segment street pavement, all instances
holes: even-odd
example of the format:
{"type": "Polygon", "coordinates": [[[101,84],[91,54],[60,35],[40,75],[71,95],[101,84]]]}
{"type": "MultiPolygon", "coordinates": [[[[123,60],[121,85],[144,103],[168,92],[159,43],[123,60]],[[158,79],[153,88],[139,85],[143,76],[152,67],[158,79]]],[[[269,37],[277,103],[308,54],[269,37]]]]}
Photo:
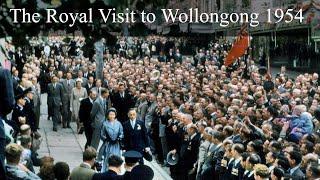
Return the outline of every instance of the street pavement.
{"type": "MultiPolygon", "coordinates": [[[[39,132],[41,133],[43,139],[39,150],[38,149],[39,157],[45,156],[52,156],[55,160],[55,162],[63,161],[67,163],[70,167],[70,171],[77,166],[82,162],[82,155],[84,147],[86,140],[84,134],[80,134],[80,135],[76,133],[76,123],[74,122],[71,123],[71,129],[69,128],[64,129],[60,126],[58,127],[58,131],[54,132],[52,129],[52,121],[47,120],[47,95],[42,93],[41,101],[42,99],[41,111],[40,128],[39,132]]],[[[157,164],[155,160],[149,162],[145,160],[145,164],[151,167],[155,173],[154,180],[169,180],[171,179],[167,171],[157,164]]]]}

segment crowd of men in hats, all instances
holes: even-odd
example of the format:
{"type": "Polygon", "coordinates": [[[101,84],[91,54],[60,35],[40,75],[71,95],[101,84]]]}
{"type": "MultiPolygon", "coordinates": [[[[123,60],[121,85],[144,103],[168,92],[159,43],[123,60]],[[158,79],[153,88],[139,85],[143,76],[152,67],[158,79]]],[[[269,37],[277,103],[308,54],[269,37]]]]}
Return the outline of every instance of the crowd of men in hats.
{"type": "MultiPolygon", "coordinates": [[[[284,67],[274,78],[266,71],[257,67],[249,55],[247,62],[239,61],[236,66],[230,68],[223,66],[223,59],[227,54],[230,43],[214,43],[207,49],[200,49],[193,59],[183,58],[174,44],[169,48],[165,48],[166,37],[151,36],[144,38],[120,38],[114,52],[106,49],[104,57],[103,79],[96,79],[95,74],[96,65],[94,55],[91,61],[81,55],[58,54],[50,53],[46,56],[39,57],[31,55],[27,57],[21,72],[14,67],[8,72],[1,73],[3,82],[14,81],[0,85],[12,88],[12,92],[0,93],[6,106],[0,109],[1,118],[13,129],[13,138],[18,139],[31,133],[31,143],[27,140],[20,140],[25,147],[12,143],[6,146],[7,172],[10,176],[17,177],[23,176],[33,179],[37,176],[18,160],[21,155],[27,149],[36,154],[32,147],[35,140],[41,138],[37,132],[38,124],[34,99],[40,91],[48,94],[48,106],[49,118],[53,123],[53,131],[59,131],[59,127],[70,128],[70,122],[76,122],[79,134],[84,131],[87,140],[82,164],[71,172],[70,179],[82,178],[87,179],[123,178],[129,175],[133,180],[145,174],[152,178],[152,170],[143,165],[143,158],[152,160],[151,153],[155,160],[165,168],[169,167],[171,177],[178,180],[193,179],[273,179],[320,179],[320,167],[318,163],[320,152],[319,134],[320,124],[320,111],[319,107],[320,93],[318,74],[302,74],[293,79],[289,77],[284,67]],[[132,60],[128,47],[133,43],[132,39],[142,40],[153,53],[142,53],[132,60]],[[128,172],[121,176],[120,171],[123,161],[121,155],[125,155],[125,166],[128,172]],[[14,106],[14,95],[16,103],[11,119],[5,117],[14,106]],[[101,168],[101,174],[90,169],[95,166],[101,168]],[[149,43],[156,41],[157,46],[153,46],[149,43]],[[33,108],[27,107],[27,103],[33,104],[33,108]],[[20,115],[20,109],[26,110],[20,115]]],[[[68,164],[61,162],[54,164],[52,159],[45,157],[41,161],[50,161],[41,165],[39,176],[45,180],[50,174],[57,179],[67,179],[69,175],[68,164]]],[[[60,41],[64,38],[56,37],[54,41],[60,41]]],[[[38,161],[37,155],[32,158],[38,161]]]]}

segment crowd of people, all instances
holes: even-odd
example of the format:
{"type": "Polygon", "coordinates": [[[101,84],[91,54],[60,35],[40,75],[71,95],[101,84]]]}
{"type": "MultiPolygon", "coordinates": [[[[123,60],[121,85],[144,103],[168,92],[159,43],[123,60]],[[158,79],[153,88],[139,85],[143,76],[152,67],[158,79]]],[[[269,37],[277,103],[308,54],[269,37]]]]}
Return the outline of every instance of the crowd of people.
{"type": "MultiPolygon", "coordinates": [[[[70,51],[70,44],[64,43],[65,47],[58,48],[52,43],[49,51],[43,47],[38,57],[33,51],[30,55],[24,55],[20,48],[11,53],[13,65],[10,71],[1,70],[0,75],[1,81],[0,90],[5,92],[0,94],[0,114],[4,124],[7,140],[2,145],[8,144],[1,158],[6,160],[6,171],[9,179],[38,179],[101,179],[105,178],[118,179],[141,179],[143,174],[152,179],[153,173],[151,169],[144,165],[144,160],[155,160],[165,168],[169,167],[171,178],[180,180],[195,179],[199,180],[216,179],[256,179],[260,180],[271,179],[320,179],[320,167],[318,163],[320,150],[319,130],[320,126],[320,92],[318,74],[302,74],[293,79],[286,73],[285,67],[276,75],[272,77],[264,68],[259,68],[249,56],[241,60],[232,68],[223,66],[223,61],[231,44],[214,42],[206,49],[200,48],[193,58],[184,57],[179,51],[174,42],[158,36],[151,36],[146,38],[131,37],[129,38],[119,37],[116,46],[106,46],[104,56],[103,79],[96,78],[96,56],[88,57],[82,53],[83,49],[81,45],[70,51]],[[36,151],[42,136],[38,133],[40,113],[41,97],[42,93],[47,93],[48,117],[53,123],[53,131],[59,132],[59,128],[70,128],[70,123],[76,122],[78,134],[85,133],[86,141],[82,164],[70,173],[66,162],[55,162],[51,157],[38,158],[36,151]],[[133,59],[130,42],[141,42],[146,45],[136,46],[138,54],[133,59]],[[125,156],[125,167],[127,171],[124,175],[119,175],[123,161],[120,156],[125,156]],[[35,175],[31,167],[41,165],[39,174],[35,175]],[[13,109],[11,117],[6,115],[13,109]],[[97,173],[94,169],[101,169],[101,173],[97,173]]],[[[49,40],[62,41],[60,36],[49,40]]],[[[85,41],[78,37],[77,41],[85,41]]]]}

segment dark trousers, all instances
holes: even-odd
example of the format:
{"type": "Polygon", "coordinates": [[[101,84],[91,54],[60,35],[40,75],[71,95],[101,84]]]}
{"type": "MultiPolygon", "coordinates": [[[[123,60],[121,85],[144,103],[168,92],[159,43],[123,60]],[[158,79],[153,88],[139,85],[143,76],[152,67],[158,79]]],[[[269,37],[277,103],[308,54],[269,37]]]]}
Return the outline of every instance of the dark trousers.
{"type": "Polygon", "coordinates": [[[53,110],[52,108],[53,114],[52,119],[53,123],[53,127],[56,128],[58,124],[61,120],[61,117],[60,106],[53,106],[53,110]]]}
{"type": "Polygon", "coordinates": [[[63,126],[65,126],[70,125],[70,124],[72,113],[70,110],[70,104],[68,100],[68,103],[63,104],[62,108],[63,118],[62,117],[63,121],[63,126]]]}
{"type": "Polygon", "coordinates": [[[39,128],[40,116],[40,105],[39,105],[34,108],[35,118],[35,125],[37,129],[39,128]]]}
{"type": "Polygon", "coordinates": [[[92,138],[93,130],[90,124],[88,125],[84,125],[85,136],[87,141],[86,140],[85,149],[89,146],[90,146],[92,138]]]}

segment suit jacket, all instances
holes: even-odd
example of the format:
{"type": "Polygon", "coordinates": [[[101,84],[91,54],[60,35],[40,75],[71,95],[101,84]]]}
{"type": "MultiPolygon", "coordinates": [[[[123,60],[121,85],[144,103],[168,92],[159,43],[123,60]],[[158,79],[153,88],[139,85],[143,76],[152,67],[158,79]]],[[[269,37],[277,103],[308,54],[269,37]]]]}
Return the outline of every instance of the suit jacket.
{"type": "Polygon", "coordinates": [[[147,101],[142,101],[144,102],[140,102],[137,108],[137,113],[138,119],[143,120],[141,121],[145,121],[145,118],[148,107],[147,101]]]}
{"type": "Polygon", "coordinates": [[[15,104],[14,96],[13,92],[13,88],[12,77],[9,71],[9,70],[1,68],[0,69],[0,110],[0,118],[1,116],[3,117],[10,113],[13,108],[15,104]]]}
{"type": "Polygon", "coordinates": [[[136,120],[136,123],[134,129],[131,127],[130,119],[123,124],[124,138],[124,150],[128,151],[129,150],[134,150],[140,152],[141,154],[146,147],[150,147],[149,142],[148,136],[147,135],[147,131],[143,122],[139,120],[136,120]]]}
{"type": "Polygon", "coordinates": [[[63,94],[63,88],[61,84],[60,83],[56,83],[56,87],[55,89],[53,85],[51,82],[48,86],[48,95],[47,99],[48,107],[60,106],[62,102],[63,94]]]}
{"type": "Polygon", "coordinates": [[[90,90],[96,86],[93,84],[92,84],[90,88],[88,82],[85,86],[85,88],[89,94],[89,90],[90,90]]]}
{"type": "Polygon", "coordinates": [[[68,81],[67,79],[63,79],[61,82],[63,89],[63,104],[67,104],[66,105],[70,103],[71,96],[72,92],[72,90],[75,86],[75,81],[72,79],[68,80],[71,82],[69,82],[70,84],[68,85],[68,81]]]}
{"type": "Polygon", "coordinates": [[[13,109],[11,121],[12,125],[11,123],[13,129],[17,132],[19,132],[20,128],[21,124],[22,125],[19,121],[19,117],[26,117],[27,115],[25,113],[24,109],[22,109],[17,105],[15,105],[14,109],[13,109]]]}
{"type": "Polygon", "coordinates": [[[243,178],[244,170],[240,162],[240,160],[236,165],[235,162],[233,164],[231,170],[231,174],[230,179],[234,180],[238,180],[243,178]]]}
{"type": "Polygon", "coordinates": [[[98,173],[94,174],[92,180],[116,180],[121,179],[121,176],[117,175],[117,173],[111,170],[109,170],[103,173],[98,173]]]}
{"type": "Polygon", "coordinates": [[[200,144],[198,158],[198,164],[197,173],[200,173],[202,169],[202,166],[206,159],[210,146],[210,142],[208,141],[204,141],[204,142],[200,144]]]}
{"type": "Polygon", "coordinates": [[[95,173],[95,171],[91,169],[91,168],[88,164],[82,163],[81,162],[80,166],[77,167],[73,169],[70,176],[70,180],[91,180],[93,176],[95,173]]]}
{"type": "Polygon", "coordinates": [[[93,105],[90,100],[89,97],[84,99],[80,102],[79,116],[80,122],[82,122],[84,126],[88,128],[89,127],[91,127],[92,120],[90,116],[90,115],[93,105]]]}
{"type": "Polygon", "coordinates": [[[36,122],[35,114],[33,110],[34,106],[33,100],[27,99],[29,98],[24,98],[26,101],[24,108],[25,113],[27,117],[26,122],[30,127],[32,131],[36,131],[36,126],[35,122],[36,122]]]}
{"type": "Polygon", "coordinates": [[[129,110],[129,109],[134,107],[134,104],[132,100],[132,96],[130,94],[126,93],[125,92],[124,98],[121,98],[119,92],[115,93],[111,96],[111,101],[113,105],[114,109],[115,107],[117,111],[117,116],[118,120],[122,123],[126,120],[127,120],[127,114],[129,110]]]}
{"type": "Polygon", "coordinates": [[[303,172],[302,172],[300,168],[297,169],[291,174],[290,175],[293,180],[301,180],[305,179],[305,176],[303,172]]]}
{"type": "Polygon", "coordinates": [[[99,88],[100,90],[98,92],[98,87],[95,87],[95,86],[91,88],[92,90],[97,92],[97,96],[101,96],[101,88],[103,87],[99,88]]]}
{"type": "Polygon", "coordinates": [[[14,94],[17,95],[15,96],[20,95],[24,93],[24,90],[19,84],[15,89],[14,94]]]}
{"type": "Polygon", "coordinates": [[[121,179],[126,180],[131,180],[131,172],[127,171],[121,176],[121,179]]]}
{"type": "MultiPolygon", "coordinates": [[[[182,170],[186,170],[188,171],[192,169],[194,164],[197,160],[199,151],[200,141],[200,135],[198,132],[191,140],[185,141],[187,142],[183,145],[182,146],[180,152],[180,161],[179,163],[182,170]]],[[[186,173],[188,172],[183,172],[186,173]]]]}
{"type": "Polygon", "coordinates": [[[253,172],[248,172],[248,173],[243,175],[243,180],[255,180],[253,172]]]}
{"type": "Polygon", "coordinates": [[[34,104],[35,107],[39,107],[41,104],[41,92],[40,85],[38,84],[34,85],[36,86],[32,86],[32,89],[34,92],[33,100],[34,104]]]}
{"type": "Polygon", "coordinates": [[[145,124],[148,130],[151,128],[152,122],[153,124],[156,118],[156,111],[157,107],[158,107],[156,102],[154,102],[150,104],[147,108],[147,110],[145,116],[145,124]]]}
{"type": "Polygon", "coordinates": [[[97,128],[101,127],[106,115],[107,107],[107,105],[106,105],[101,97],[98,97],[93,104],[92,109],[90,113],[90,118],[91,116],[92,124],[91,122],[92,127],[97,128]]]}
{"type": "Polygon", "coordinates": [[[19,79],[21,78],[12,76],[13,86],[14,89],[16,89],[18,85],[18,82],[21,80],[19,79]]]}

